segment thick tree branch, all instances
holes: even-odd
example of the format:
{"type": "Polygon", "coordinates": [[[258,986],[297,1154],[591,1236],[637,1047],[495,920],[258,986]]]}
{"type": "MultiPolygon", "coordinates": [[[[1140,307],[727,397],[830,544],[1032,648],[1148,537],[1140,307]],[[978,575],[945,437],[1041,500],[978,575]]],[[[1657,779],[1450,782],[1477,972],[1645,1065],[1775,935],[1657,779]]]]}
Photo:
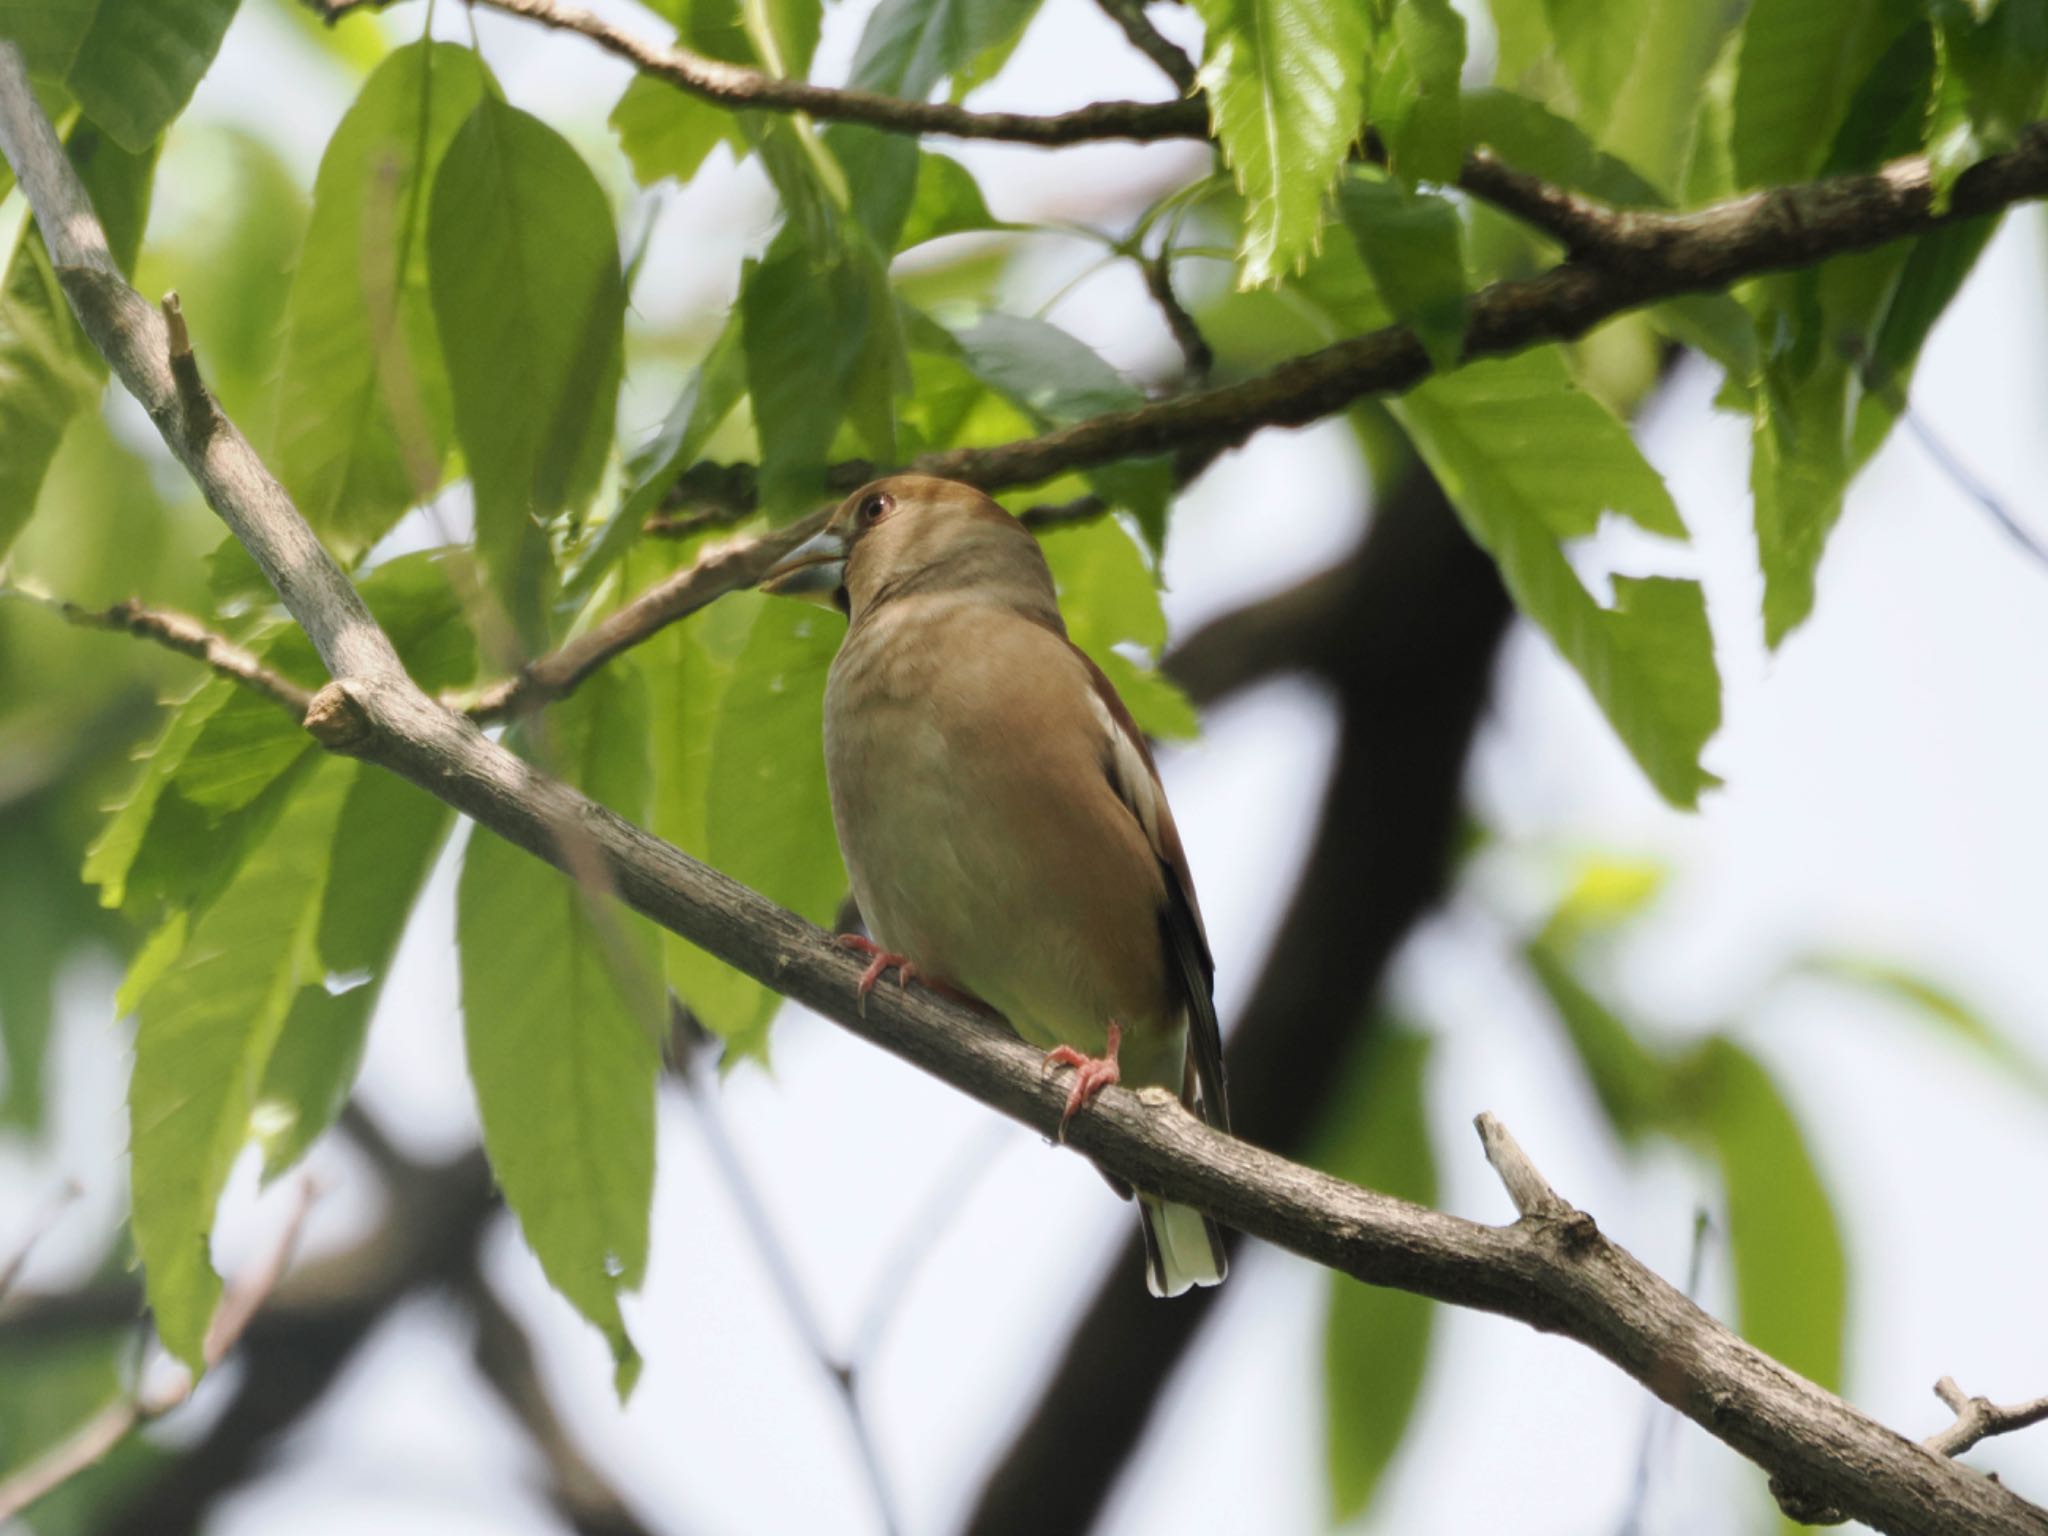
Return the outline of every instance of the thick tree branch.
{"type": "MultiPolygon", "coordinates": [[[[306,726],[325,745],[387,766],[532,853],[566,867],[565,835],[601,862],[625,902],[730,964],[1007,1115],[1050,1135],[1058,1124],[1065,1092],[1042,1076],[1038,1054],[1010,1033],[927,992],[882,989],[864,1015],[853,1005],[860,965],[822,932],[520,761],[413,685],[360,599],[242,437],[223,420],[193,449],[171,382],[163,321],[113,273],[98,226],[30,88],[18,50],[0,43],[0,140],[55,252],[84,329],[138,396],[310,636],[336,679],[315,696],[306,726]]],[[[1583,1216],[1525,1216],[1507,1228],[1487,1227],[1356,1188],[1201,1125],[1166,1092],[1110,1090],[1067,1131],[1067,1143],[1131,1184],[1206,1209],[1231,1226],[1356,1278],[1511,1317],[1585,1343],[1784,1483],[1885,1531],[1983,1536],[2048,1536],[2048,1515],[2001,1486],[1908,1441],[1759,1353],[1607,1239],[1583,1216]]]]}

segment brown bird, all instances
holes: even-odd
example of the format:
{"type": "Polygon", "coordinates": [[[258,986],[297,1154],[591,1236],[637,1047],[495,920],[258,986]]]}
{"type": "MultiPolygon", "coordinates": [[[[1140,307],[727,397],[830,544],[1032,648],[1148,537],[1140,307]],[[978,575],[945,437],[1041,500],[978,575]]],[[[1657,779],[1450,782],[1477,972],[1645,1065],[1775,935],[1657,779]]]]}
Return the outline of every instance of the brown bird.
{"type": "MultiPolygon", "coordinates": [[[[975,488],[929,476],[903,475],[877,481],[847,498],[822,531],[770,571],[765,589],[835,603],[851,621],[825,689],[825,751],[837,833],[859,907],[873,936],[862,998],[886,968],[984,1003],[1075,1077],[1060,1129],[1109,1083],[1167,1086],[1217,1127],[1228,1123],[1211,958],[1183,848],[1144,738],[1104,674],[1066,635],[1049,569],[1031,533],[975,488]]],[[[1138,1192],[1151,1291],[1162,1296],[1221,1281],[1227,1266],[1218,1230],[1203,1213],[1138,1192]]]]}

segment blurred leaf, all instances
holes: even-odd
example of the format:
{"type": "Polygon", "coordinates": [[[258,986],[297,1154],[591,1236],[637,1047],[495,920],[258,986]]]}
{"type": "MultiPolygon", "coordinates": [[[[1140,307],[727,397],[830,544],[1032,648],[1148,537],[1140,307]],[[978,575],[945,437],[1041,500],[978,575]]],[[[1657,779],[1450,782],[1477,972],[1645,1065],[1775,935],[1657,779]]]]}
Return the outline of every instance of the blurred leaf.
{"type": "Polygon", "coordinates": [[[669,177],[686,184],[693,178],[711,151],[721,143],[735,144],[735,154],[743,152],[745,141],[736,128],[733,113],[720,105],[681,90],[654,75],[638,73],[629,82],[608,119],[638,183],[645,188],[669,177]]]}
{"type": "Polygon", "coordinates": [[[1679,193],[1681,172],[1700,127],[1702,93],[1724,41],[1734,38],[1742,13],[1740,8],[1685,0],[1631,0],[1626,8],[1638,18],[1639,38],[1631,67],[1599,139],[1675,199],[1679,193]]]}
{"type": "MultiPolygon", "coordinates": [[[[22,1468],[63,1441],[98,1411],[116,1401],[124,1389],[123,1359],[131,1347],[127,1331],[117,1328],[99,1332],[55,1331],[40,1338],[25,1329],[0,1349],[0,1378],[8,1382],[8,1391],[0,1394],[0,1479],[22,1468]]],[[[40,1502],[36,1507],[38,1532],[43,1511],[40,1502]]]]}
{"type": "MultiPolygon", "coordinates": [[[[602,891],[583,885],[479,827],[468,845],[458,886],[457,931],[467,1054],[492,1169],[552,1285],[604,1333],[614,1356],[616,1387],[623,1398],[637,1374],[638,1357],[619,1312],[618,1295],[637,1288],[645,1272],[654,1163],[654,1090],[663,1020],[653,929],[602,891]]],[[[636,668],[616,664],[597,673],[547,717],[548,749],[541,758],[620,814],[644,821],[649,791],[647,709],[636,668]]]]}
{"type": "MultiPolygon", "coordinates": [[[[995,312],[984,312],[947,326],[971,372],[1025,413],[1040,431],[1108,412],[1144,404],[1144,394],[1082,342],[1045,321],[995,312]]],[[[1113,504],[1132,513],[1154,551],[1162,547],[1173,486],[1171,465],[1165,458],[1125,460],[1087,471],[1087,477],[1097,492],[1113,504]]]]}
{"type": "Polygon", "coordinates": [[[1210,103],[1212,126],[1247,201],[1241,253],[1242,281],[1249,286],[1267,284],[1295,269],[1320,245],[1324,201],[1360,131],[1365,107],[1365,77],[1371,42],[1364,6],[1310,0],[1194,0],[1206,28],[1200,81],[1210,103]]]}
{"type": "Polygon", "coordinates": [[[294,264],[300,257],[307,219],[305,201],[289,168],[267,140],[244,128],[195,124],[171,137],[169,157],[158,180],[151,245],[139,262],[135,286],[145,294],[177,290],[207,383],[230,416],[255,440],[267,440],[274,406],[279,337],[294,264]]]}
{"type": "Polygon", "coordinates": [[[429,300],[423,213],[428,188],[452,138],[491,86],[475,52],[453,45],[422,42],[397,50],[370,76],[323,152],[305,246],[292,282],[278,392],[275,467],[309,521],[345,560],[374,544],[403,510],[439,486],[450,436],[448,384],[429,300]]]}
{"type": "Polygon", "coordinates": [[[2024,1084],[2030,1091],[2048,1095],[2048,1067],[2019,1048],[2007,1035],[1994,1028],[1984,1014],[1948,988],[1923,975],[1888,961],[1851,954],[1820,952],[1795,960],[1787,970],[1788,976],[1809,976],[1866,989],[1888,998],[1953,1039],[1979,1053],[2000,1075],[2024,1084]]]}
{"type": "Polygon", "coordinates": [[[1944,206],[1957,175],[1980,159],[2015,146],[2027,125],[2038,115],[2048,77],[2048,0],[1996,0],[1988,8],[1962,0],[1928,0],[1938,57],[1937,88],[1926,136],[1935,178],[1937,206],[1944,206]]]}
{"type": "Polygon", "coordinates": [[[1554,934],[1529,943],[1524,953],[1532,971],[1547,995],[1584,1069],[1612,1129],[1626,1142],[1637,1142],[1647,1131],[1671,1128],[1672,1070],[1660,1056],[1644,1045],[1626,1023],[1582,984],[1569,963],[1565,949],[1554,934]]]}
{"type": "Polygon", "coordinates": [[[1157,659],[1166,639],[1166,625],[1156,582],[1136,544],[1113,519],[1105,518],[1086,524],[1045,530],[1039,541],[1052,573],[1070,638],[1102,668],[1143,732],[1156,738],[1189,739],[1199,734],[1199,715],[1177,685],[1157,670],[1157,659]],[[1126,653],[1133,647],[1144,655],[1142,666],[1126,653]]]}
{"type": "Polygon", "coordinates": [[[923,101],[939,83],[951,79],[956,100],[975,84],[992,77],[1011,52],[1038,9],[1042,0],[882,0],[867,20],[854,60],[850,83],[854,88],[923,101]]]}
{"type": "MultiPolygon", "coordinates": [[[[4,555],[33,512],[45,474],[72,419],[99,400],[106,366],[77,326],[40,235],[31,221],[23,228],[0,288],[0,557],[4,555]]],[[[156,151],[131,156],[90,124],[80,123],[67,135],[66,150],[106,227],[112,253],[124,272],[132,267],[148,207],[156,151]]]]}
{"type": "Polygon", "coordinates": [[[322,976],[301,989],[294,999],[264,1073],[253,1118],[264,1153],[266,1181],[292,1166],[333,1122],[348,1097],[360,1065],[369,1024],[412,908],[454,819],[446,806],[393,774],[369,765],[361,765],[340,812],[316,939],[322,976]]]}
{"type": "MultiPolygon", "coordinates": [[[[814,923],[829,927],[848,887],[834,831],[823,757],[823,692],[827,670],[844,631],[840,619],[810,605],[763,599],[730,661],[730,673],[717,699],[708,764],[703,765],[704,842],[711,864],[814,923]]],[[[734,1055],[762,1053],[766,1040],[759,1034],[726,1037],[734,1055]]],[[[744,1008],[726,1015],[745,1019],[744,1008]]]]}
{"type": "Polygon", "coordinates": [[[269,835],[251,849],[235,880],[197,922],[182,954],[142,1000],[130,1087],[132,1219],[151,1309],[166,1348],[196,1371],[203,1369],[202,1343],[221,1291],[209,1257],[209,1238],[219,1197],[237,1154],[249,1135],[257,1087],[299,989],[321,979],[315,936],[335,828],[357,764],[333,757],[320,763],[279,816],[269,835]]]}
{"type": "MultiPolygon", "coordinates": [[[[734,596],[660,633],[647,647],[655,785],[652,829],[660,836],[699,859],[709,859],[708,801],[714,733],[737,660],[765,600],[734,596]]],[[[667,982],[706,1027],[742,1053],[760,1054],[765,1048],[766,1029],[781,1000],[773,992],[671,932],[662,935],[667,982]]]]}
{"type": "Polygon", "coordinates": [[[1574,119],[1588,134],[1597,136],[1604,127],[1648,39],[1646,0],[1544,0],[1551,35],[1579,106],[1574,119]]]}
{"type": "MultiPolygon", "coordinates": [[[[1333,1274],[1324,1339],[1325,1447],[1333,1518],[1341,1522],[1357,1518],[1370,1506],[1385,1471],[1400,1446],[1420,1393],[1430,1349],[1435,1308],[1423,1297],[1333,1274]]],[[[1332,1100],[1313,1163],[1324,1171],[1371,1189],[1429,1207],[1437,1198],[1436,1167],[1428,1132],[1423,1079],[1430,1048],[1429,1038],[1383,1025],[1370,1031],[1332,1100]]]]}
{"type": "Polygon", "coordinates": [[[1806,180],[1819,171],[1858,91],[1883,54],[1916,17],[1919,0],[1838,0],[1832,4],[1815,4],[1810,0],[1752,0],[1742,30],[1733,102],[1732,147],[1734,173],[1743,188],[1806,180]]]}
{"type": "Polygon", "coordinates": [[[1998,229],[1999,216],[1952,222],[1912,241],[1898,279],[1888,295],[1859,372],[1860,398],[1856,401],[1850,458],[1859,467],[1870,459],[1904,409],[1911,376],[1925,341],[1998,229]]]}
{"type": "Polygon", "coordinates": [[[1719,1159],[1725,1186],[1740,1332],[1757,1348],[1831,1391],[1841,1387],[1847,1295],[1846,1257],[1830,1198],[1794,1115],[1768,1071],[1727,1037],[1707,1039],[1679,1068],[1678,1091],[1719,1159]]]}
{"type": "Polygon", "coordinates": [[[1444,487],[1473,537],[1494,556],[1518,608],[1541,626],[1582,677],[1617,733],[1660,793],[1675,806],[1693,807],[1700,792],[1718,781],[1699,766],[1699,753],[1720,723],[1720,688],[1702,594],[1696,582],[1614,576],[1614,606],[1602,608],[1588,592],[1566,558],[1560,541],[1590,534],[1606,511],[1628,517],[1649,531],[1682,538],[1684,528],[1660,480],[1619,420],[1573,386],[1556,349],[1541,349],[1503,360],[1474,363],[1425,383],[1389,406],[1444,487]]]}
{"type": "Polygon", "coordinates": [[[950,234],[995,230],[1006,227],[992,217],[973,173],[958,161],[933,151],[919,150],[913,199],[894,246],[899,252],[950,234]]]}
{"type": "Polygon", "coordinates": [[[76,846],[58,813],[71,785],[61,783],[0,810],[0,1076],[0,1130],[17,1129],[35,1137],[44,1126],[45,1068],[56,986],[60,972],[82,946],[111,937],[93,900],[75,876],[76,846]]]}
{"type": "Polygon", "coordinates": [[[1389,167],[1405,181],[1455,182],[1459,173],[1462,147],[1459,88],[1466,49],[1465,21],[1447,0],[1403,0],[1393,8],[1387,36],[1380,39],[1370,91],[1368,116],[1386,148],[1389,167]]]}
{"type": "Polygon", "coordinates": [[[20,42],[36,75],[63,82],[88,115],[131,153],[143,154],[184,107],[206,71],[237,8],[238,0],[0,0],[0,34],[20,42]]]}
{"type": "Polygon", "coordinates": [[[1568,888],[1547,921],[1543,939],[1564,954],[1586,937],[1615,930],[1637,917],[1661,895],[1671,873],[1667,865],[1651,858],[1590,854],[1577,860],[1568,888]]]}
{"type": "Polygon", "coordinates": [[[548,573],[548,551],[539,523],[584,504],[594,490],[610,446],[622,366],[624,287],[609,199],[581,156],[549,126],[485,93],[450,143],[435,182],[427,221],[431,303],[451,385],[455,427],[475,488],[478,551],[518,630],[530,647],[539,639],[539,603],[548,573]]]}
{"type": "Polygon", "coordinates": [[[1461,226],[1455,206],[1439,196],[1412,192],[1385,175],[1368,168],[1344,180],[1338,206],[1381,295],[1397,321],[1414,329],[1437,371],[1454,368],[1462,350],[1466,288],[1461,226]]]}

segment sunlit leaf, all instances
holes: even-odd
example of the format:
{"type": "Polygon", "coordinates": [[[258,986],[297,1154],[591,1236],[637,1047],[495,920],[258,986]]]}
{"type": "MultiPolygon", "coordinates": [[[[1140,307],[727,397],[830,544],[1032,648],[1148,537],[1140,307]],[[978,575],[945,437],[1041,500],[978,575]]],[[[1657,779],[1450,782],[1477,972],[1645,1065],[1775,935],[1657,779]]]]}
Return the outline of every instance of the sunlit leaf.
{"type": "MultiPolygon", "coordinates": [[[[1325,1454],[1334,1519],[1353,1520],[1367,1510],[1402,1439],[1420,1393],[1431,1343],[1434,1306],[1422,1296],[1333,1275],[1324,1339],[1325,1454]]],[[[1428,1038],[1381,1025],[1357,1055],[1336,1093],[1311,1162],[1325,1171],[1373,1190],[1430,1206],[1437,1195],[1436,1165],[1428,1133],[1423,1080],[1430,1048],[1428,1038]]]]}
{"type": "MultiPolygon", "coordinates": [[[[550,1282],[605,1335],[614,1356],[616,1385],[623,1397],[637,1373],[639,1359],[619,1313],[619,1294],[638,1288],[646,1265],[654,1156],[654,1091],[663,1018],[654,930],[596,885],[571,878],[479,827],[466,849],[457,895],[457,934],[467,1055],[492,1170],[550,1282]]],[[[644,821],[649,790],[647,715],[636,668],[618,663],[597,673],[546,719],[541,760],[623,815],[644,821]]],[[[563,854],[573,866],[579,855],[572,845],[563,854]]]]}
{"type": "Polygon", "coordinates": [[[1156,582],[1136,544],[1115,521],[1104,518],[1085,525],[1046,530],[1039,540],[1053,575],[1070,638],[1102,668],[1142,730],[1152,736],[1184,740],[1198,734],[1200,724],[1193,706],[1176,685],[1157,670],[1157,660],[1166,638],[1166,625],[1156,582]],[[1142,664],[1130,656],[1134,650],[1143,658],[1142,664]]]}
{"type": "Polygon", "coordinates": [[[1367,170],[1345,180],[1338,200],[1346,224],[1383,300],[1398,322],[1413,327],[1437,370],[1449,370],[1462,352],[1466,288],[1461,226],[1456,209],[1442,197],[1411,192],[1393,179],[1367,170]]]}
{"type": "Polygon", "coordinates": [[[1586,535],[1606,512],[1628,517],[1650,531],[1681,537],[1684,529],[1664,487],[1620,422],[1572,384],[1561,360],[1547,348],[1496,362],[1478,362],[1426,383],[1389,406],[1437,477],[1474,538],[1494,556],[1518,608],[1541,626],[1584,680],[1625,746],[1666,800],[1686,808],[1717,781],[1699,766],[1699,753],[1720,723],[1720,691],[1702,593],[1696,583],[1664,578],[1614,577],[1612,607],[1597,604],[1565,557],[1561,541],[1586,535]]]}
{"type": "Polygon", "coordinates": [[[166,126],[182,111],[211,62],[240,0],[0,0],[0,34],[20,42],[34,74],[63,82],[88,115],[133,154],[148,150],[166,126]]]}
{"type": "Polygon", "coordinates": [[[1247,201],[1241,256],[1245,284],[1266,284],[1295,269],[1321,244],[1324,201],[1361,129],[1370,38],[1365,6],[1312,0],[1197,0],[1195,7],[1206,27],[1200,80],[1209,101],[1213,128],[1247,201]]]}
{"type": "Polygon", "coordinates": [[[292,283],[278,391],[275,467],[307,518],[344,559],[353,556],[381,537],[402,510],[438,487],[451,433],[447,379],[428,295],[424,210],[427,191],[450,141],[489,87],[477,55],[467,48],[423,42],[396,51],[371,75],[322,154],[307,239],[292,283]]]}
{"type": "Polygon", "coordinates": [[[1466,48],[1465,20],[1447,0],[1404,0],[1394,7],[1376,56],[1367,115],[1384,144],[1390,168],[1405,180],[1453,181],[1458,177],[1462,144],[1459,89],[1466,48]]]}
{"type": "Polygon", "coordinates": [[[320,978],[316,939],[325,876],[342,803],[359,765],[337,758],[322,762],[244,861],[234,881],[196,924],[182,954],[142,1000],[129,1094],[134,1233],[156,1326],[167,1348],[196,1370],[203,1366],[201,1345],[221,1291],[207,1248],[214,1212],[234,1159],[249,1135],[257,1088],[298,990],[320,978]]]}
{"type": "Polygon", "coordinates": [[[1733,99],[1732,151],[1734,172],[1741,186],[1760,186],[1808,179],[1820,169],[1859,89],[1892,42],[1917,18],[1918,0],[1839,0],[1833,4],[1816,4],[1811,0],[1753,0],[1743,24],[1733,99]]]}
{"type": "Polygon", "coordinates": [[[917,158],[917,170],[912,201],[894,245],[899,252],[950,234],[993,230],[1003,227],[990,213],[974,175],[959,162],[943,154],[921,150],[917,158]]]}
{"type": "Polygon", "coordinates": [[[529,642],[536,639],[549,554],[538,524],[589,499],[609,451],[622,366],[624,284],[609,200],[583,159],[553,128],[485,93],[452,139],[434,181],[427,226],[432,308],[452,390],[455,427],[475,488],[478,551],[512,617],[529,642]]]}

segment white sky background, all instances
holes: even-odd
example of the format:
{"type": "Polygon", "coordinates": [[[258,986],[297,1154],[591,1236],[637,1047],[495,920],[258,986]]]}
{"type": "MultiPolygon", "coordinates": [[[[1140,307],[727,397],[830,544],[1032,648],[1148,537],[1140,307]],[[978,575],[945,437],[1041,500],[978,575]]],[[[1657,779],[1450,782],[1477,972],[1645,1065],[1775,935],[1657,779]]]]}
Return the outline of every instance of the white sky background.
{"type": "MultiPolygon", "coordinates": [[[[1557,851],[1589,846],[1662,855],[1677,869],[1671,891],[1620,956],[1616,987],[1642,1014],[1690,1031],[1732,1024],[1789,1086],[1839,1206],[1851,1255],[1850,1398],[1907,1434],[1938,1427],[1937,1375],[2003,1400],[2048,1392],[2039,1277],[2048,1254],[2048,1110],[1887,1005],[1810,983],[1765,988],[1784,961],[1819,946],[1882,956],[1956,983],[2038,1058],[2048,1061],[2048,728],[2042,710],[2048,580],[1900,431],[1859,484],[1822,570],[1817,616],[1773,658],[1762,651],[1743,423],[1708,411],[1713,378],[1685,370],[1642,429],[1695,534],[1694,551],[1655,557],[1705,580],[1725,684],[1725,725],[1707,759],[1728,784],[1691,817],[1655,800],[1570,672],[1526,625],[1512,639],[1474,771],[1477,803],[1510,850],[1410,947],[1397,972],[1405,1010],[1438,1036],[1430,1088],[1445,1208],[1483,1220],[1509,1214],[1468,1127],[1477,1109],[1499,1112],[1562,1191],[1667,1277],[1684,1273],[1694,1207],[1712,1188],[1677,1155],[1625,1156],[1502,945],[1543,901],[1539,874],[1557,851]]],[[[775,1077],[744,1068],[725,1087],[722,1110],[836,1346],[853,1339],[898,1236],[961,1157],[994,1159],[907,1286],[864,1388],[909,1531],[951,1530],[1041,1379],[1131,1216],[1088,1167],[831,1027],[791,1011],[777,1030],[775,1077]]],[[[493,1271],[542,1346],[549,1379],[580,1437],[658,1529],[692,1533],[873,1530],[872,1508],[833,1396],[776,1301],[685,1107],[665,1097],[652,1267],[629,1317],[648,1364],[629,1410],[612,1404],[609,1361],[508,1229],[493,1271]]],[[[1412,1534],[1607,1532],[1623,1510],[1650,1398],[1587,1350],[1491,1317],[1444,1311],[1424,1401],[1371,1525],[1412,1534]]],[[[270,1475],[226,1507],[221,1536],[554,1531],[528,1489],[539,1468],[494,1400],[475,1386],[453,1314],[423,1303],[393,1320],[270,1475]]],[[[1280,1255],[1250,1252],[1117,1500],[1109,1527],[1122,1535],[1322,1530],[1319,1273],[1280,1255]]],[[[1162,762],[1213,931],[1226,1024],[1249,987],[1301,857],[1330,753],[1330,721],[1310,689],[1279,684],[1231,701],[1162,762]]],[[[2013,217],[1931,343],[1913,392],[1928,421],[2019,516],[2048,534],[2043,240],[2038,212],[2013,217]]],[[[1357,535],[1364,486],[1343,431],[1266,433],[1220,465],[1181,502],[1166,560],[1174,632],[1329,562],[1357,535]]],[[[474,1134],[458,1036],[449,871],[442,870],[375,1028],[364,1094],[402,1143],[423,1153],[451,1152],[474,1134]]],[[[88,1204],[38,1251],[32,1277],[59,1284],[90,1254],[92,1223],[118,1208],[124,1062],[105,1047],[112,976],[91,970],[68,986],[57,1147],[32,1173],[0,1161],[0,1236],[21,1227],[42,1192],[69,1174],[89,1185],[88,1204]]],[[[348,84],[250,0],[191,116],[248,121],[282,140],[305,182],[350,93],[348,84]]],[[[639,306],[660,317],[716,309],[773,217],[757,176],[720,158],[664,215],[639,306]]],[[[1108,146],[1062,151],[947,145],[977,169],[999,217],[1082,216],[1199,164],[1199,150],[1108,146]]],[[[1158,96],[1164,83],[1086,0],[1051,0],[1010,68],[976,104],[1050,111],[1109,95],[1158,96]]],[[[579,40],[482,14],[477,29],[509,96],[599,153],[624,69],[579,40]]],[[[1768,1508],[1733,1454],[1681,1421],[1655,1462],[1651,1533],[1713,1536],[1766,1529],[1768,1508]]],[[[1127,266],[1078,288],[1050,316],[1129,369],[1159,363],[1168,345],[1127,266]]],[[[290,1196],[255,1201],[246,1167],[226,1205],[220,1256],[229,1265],[262,1247],[290,1196]]],[[[340,1149],[324,1148],[314,1243],[344,1242],[367,1216],[340,1149]]],[[[1005,299],[1033,310],[1094,256],[1091,247],[1041,239],[1005,299]]],[[[2035,1497],[2048,1496],[2048,1432],[2036,1430],[1971,1454],[2035,1497]]],[[[864,5],[832,14],[819,75],[844,69],[864,5]]],[[[626,406],[631,426],[658,421],[668,386],[643,379],[626,406]]],[[[1645,545],[1615,537],[1590,556],[1640,570],[1645,545]]],[[[617,0],[599,8],[651,38],[661,23],[617,0]]],[[[1726,1272],[1711,1263],[1705,1303],[1726,1312],[1726,1272]]],[[[382,23],[403,38],[420,25],[417,4],[382,23]]],[[[462,36],[461,10],[444,4],[440,31],[462,36]]]]}

